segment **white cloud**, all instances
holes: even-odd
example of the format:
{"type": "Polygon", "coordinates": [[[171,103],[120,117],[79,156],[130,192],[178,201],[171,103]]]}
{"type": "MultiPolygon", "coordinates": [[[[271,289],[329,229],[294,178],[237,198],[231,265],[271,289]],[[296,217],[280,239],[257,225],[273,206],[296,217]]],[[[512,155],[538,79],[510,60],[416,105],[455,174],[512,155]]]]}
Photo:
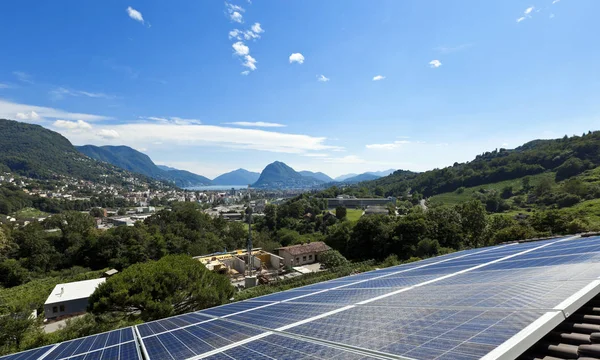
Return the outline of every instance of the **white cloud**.
{"type": "Polygon", "coordinates": [[[249,53],[249,47],[244,44],[243,42],[239,41],[233,44],[232,45],[236,55],[241,56],[248,55],[249,53]]]}
{"type": "Polygon", "coordinates": [[[10,88],[10,86],[8,84],[0,83],[0,89],[3,89],[10,88]]]}
{"type": "Polygon", "coordinates": [[[170,117],[171,122],[178,125],[197,125],[201,124],[201,121],[196,119],[188,119],[177,117],[170,117]]]}
{"type": "Polygon", "coordinates": [[[110,117],[90,114],[74,113],[52,108],[37,106],[15,103],[0,99],[0,118],[10,119],[15,118],[22,120],[43,120],[43,118],[58,119],[62,119],[91,121],[108,120],[113,119],[110,117]]]}
{"type": "Polygon", "coordinates": [[[230,31],[229,32],[229,39],[233,39],[234,38],[240,40],[241,40],[241,38],[240,34],[242,34],[242,31],[238,30],[239,29],[235,29],[230,31]]]}
{"type": "Polygon", "coordinates": [[[379,81],[385,79],[385,76],[379,75],[377,75],[373,77],[372,80],[373,81],[379,81]]]}
{"type": "Polygon", "coordinates": [[[347,155],[347,156],[336,158],[325,158],[324,161],[328,163],[347,164],[355,164],[366,163],[366,160],[363,159],[355,155],[347,155]]]}
{"type": "Polygon", "coordinates": [[[175,116],[167,117],[159,117],[152,116],[148,117],[138,117],[142,120],[148,120],[161,123],[169,123],[179,125],[196,125],[201,124],[201,121],[196,119],[186,119],[179,117],[175,116]]]}
{"type": "Polygon", "coordinates": [[[245,61],[242,65],[252,70],[256,70],[256,66],[255,63],[257,62],[256,59],[249,55],[246,55],[245,57],[245,61]]]}
{"type": "Polygon", "coordinates": [[[367,150],[368,149],[385,150],[391,150],[396,149],[402,146],[403,145],[411,143],[411,141],[405,140],[397,140],[399,141],[395,141],[392,143],[374,144],[370,144],[366,145],[367,150]]]}
{"type": "Polygon", "coordinates": [[[239,12],[245,12],[245,9],[240,6],[229,3],[226,2],[225,4],[229,13],[232,13],[236,11],[239,12]]]}
{"type": "Polygon", "coordinates": [[[256,129],[208,125],[179,125],[170,123],[150,122],[134,122],[134,123],[110,125],[109,127],[98,129],[97,136],[90,132],[72,133],[66,134],[73,143],[80,144],[90,143],[99,145],[99,136],[105,139],[113,139],[117,137],[126,140],[127,145],[135,148],[147,147],[156,142],[162,142],[164,146],[175,147],[180,146],[187,149],[191,146],[202,146],[221,147],[246,150],[254,150],[292,154],[302,154],[340,149],[340,147],[326,144],[326,138],[300,134],[292,134],[256,129]]]}
{"type": "Polygon", "coordinates": [[[41,118],[38,113],[34,111],[29,111],[31,112],[20,112],[16,113],[16,118],[20,120],[29,120],[36,121],[41,119],[41,118]]]}
{"type": "MultiPolygon", "coordinates": [[[[535,8],[534,6],[530,6],[524,10],[524,16],[517,18],[516,22],[519,23],[529,18],[531,18],[531,14],[535,8]]],[[[539,13],[539,10],[538,11],[539,13]]]]}
{"type": "Polygon", "coordinates": [[[243,21],[243,17],[240,12],[235,11],[230,14],[230,19],[235,22],[240,23],[244,22],[243,21]]]}
{"type": "Polygon", "coordinates": [[[553,13],[549,15],[549,18],[552,19],[555,17],[555,13],[554,15],[553,13]]]}
{"type": "Polygon", "coordinates": [[[291,63],[296,62],[302,65],[305,59],[304,56],[300,53],[292,53],[289,58],[289,62],[291,63]]]}
{"type": "Polygon", "coordinates": [[[129,6],[126,10],[127,13],[130,18],[143,24],[144,24],[144,20],[142,14],[137,10],[129,6]]]}
{"type": "Polygon", "coordinates": [[[119,133],[115,130],[109,129],[101,129],[96,135],[104,139],[109,139],[107,140],[115,139],[120,137],[119,133]]]}
{"type": "Polygon", "coordinates": [[[35,82],[31,79],[33,78],[32,75],[22,71],[13,71],[13,75],[16,76],[19,81],[31,84],[32,84],[35,82]]]}
{"type": "Polygon", "coordinates": [[[553,0],[552,3],[553,4],[555,4],[559,2],[561,0],[553,0]]]}
{"type": "Polygon", "coordinates": [[[92,129],[92,126],[88,123],[82,120],[73,121],[63,120],[56,120],[53,124],[54,127],[62,128],[72,130],[88,130],[92,129]]]}
{"type": "Polygon", "coordinates": [[[317,80],[320,82],[327,82],[331,80],[325,76],[322,73],[321,75],[317,75],[317,80]]]}
{"type": "Polygon", "coordinates": [[[256,33],[257,34],[263,33],[265,31],[261,28],[261,24],[257,22],[251,27],[252,32],[256,33]]]}
{"type": "Polygon", "coordinates": [[[430,67],[433,68],[437,68],[441,66],[442,64],[439,60],[435,59],[437,60],[433,60],[429,62],[430,67]]]}
{"type": "Polygon", "coordinates": [[[241,74],[242,75],[246,76],[249,75],[250,71],[246,70],[247,71],[242,71],[241,74]]]}
{"type": "Polygon", "coordinates": [[[92,92],[77,90],[73,90],[67,89],[63,87],[59,87],[50,91],[50,94],[56,99],[62,99],[66,95],[75,97],[84,96],[92,98],[114,99],[115,96],[102,93],[98,92],[92,92]]]}
{"type": "Polygon", "coordinates": [[[281,124],[277,123],[263,122],[232,122],[228,123],[224,123],[230,125],[234,125],[248,127],[285,127],[286,125],[281,124]]]}

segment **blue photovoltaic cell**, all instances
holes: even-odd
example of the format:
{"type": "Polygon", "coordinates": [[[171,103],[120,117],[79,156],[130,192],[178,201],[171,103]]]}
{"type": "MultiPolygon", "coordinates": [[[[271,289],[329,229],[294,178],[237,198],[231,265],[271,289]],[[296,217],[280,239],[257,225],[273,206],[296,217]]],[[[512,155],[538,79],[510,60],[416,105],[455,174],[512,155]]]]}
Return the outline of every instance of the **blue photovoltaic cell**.
{"type": "Polygon", "coordinates": [[[334,306],[319,304],[306,304],[286,302],[277,304],[264,308],[245,313],[234,315],[226,319],[241,322],[251,325],[259,326],[271,329],[275,329],[287,325],[340,308],[341,306],[334,306]]]}
{"type": "Polygon", "coordinates": [[[263,331],[251,327],[233,323],[222,320],[214,320],[202,324],[186,327],[173,331],[165,332],[161,334],[147,337],[141,340],[144,345],[150,359],[183,359],[207,352],[251,337],[262,333],[263,331]]]}
{"type": "Polygon", "coordinates": [[[138,331],[142,337],[148,336],[157,333],[163,332],[168,330],[199,323],[204,322],[212,318],[207,315],[204,315],[196,313],[190,313],[186,314],[180,315],[164,319],[155,321],[142,324],[137,326],[138,331]]]}
{"type": "Polygon", "coordinates": [[[26,351],[13,354],[0,357],[1,360],[32,360],[37,359],[51,349],[54,345],[50,345],[44,347],[33,349],[26,351]]]}
{"type": "Polygon", "coordinates": [[[331,347],[326,345],[287,337],[278,335],[270,335],[265,337],[214,355],[206,358],[210,360],[270,360],[274,359],[283,360],[310,359],[324,359],[357,360],[362,359],[367,360],[376,358],[366,355],[331,347]]]}
{"type": "Polygon", "coordinates": [[[471,310],[447,309],[442,308],[432,309],[412,309],[368,306],[360,306],[286,330],[286,332],[339,343],[351,346],[419,359],[433,359],[443,356],[450,358],[478,358],[484,355],[521,330],[544,313],[544,311],[471,310]],[[452,353],[455,357],[447,356],[452,353]]]}
{"type": "Polygon", "coordinates": [[[379,296],[390,292],[390,289],[339,289],[335,290],[331,290],[288,301],[291,303],[307,303],[330,304],[349,305],[379,296]]]}
{"type": "Polygon", "coordinates": [[[321,290],[302,291],[304,290],[288,290],[290,291],[285,291],[271,294],[252,299],[252,301],[258,301],[275,302],[280,301],[287,300],[299,297],[303,297],[315,293],[321,290]]]}
{"type": "Polygon", "coordinates": [[[211,316],[216,317],[225,316],[234,313],[268,305],[268,303],[264,302],[243,301],[220,306],[211,308],[197,312],[199,314],[211,316]]]}
{"type": "Polygon", "coordinates": [[[117,350],[120,356],[115,359],[128,360],[140,359],[137,350],[137,346],[134,340],[133,328],[129,327],[122,329],[113,331],[106,333],[90,336],[66,342],[60,344],[45,357],[44,360],[56,360],[81,357],[82,359],[95,358],[103,360],[107,359],[104,354],[108,356],[117,350]],[[105,351],[110,348],[115,348],[115,350],[105,351]]]}

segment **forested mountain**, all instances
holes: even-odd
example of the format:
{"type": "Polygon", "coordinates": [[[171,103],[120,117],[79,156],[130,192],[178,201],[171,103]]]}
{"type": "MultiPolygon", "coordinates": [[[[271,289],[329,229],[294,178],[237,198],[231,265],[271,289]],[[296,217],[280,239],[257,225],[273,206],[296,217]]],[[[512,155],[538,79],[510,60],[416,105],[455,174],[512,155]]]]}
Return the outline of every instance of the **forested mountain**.
{"type": "Polygon", "coordinates": [[[349,174],[340,175],[340,176],[334,178],[335,181],[337,181],[341,182],[349,178],[354,177],[360,174],[353,173],[349,173],[349,174]]]}
{"type": "Polygon", "coordinates": [[[357,175],[343,180],[343,182],[348,183],[356,183],[364,181],[369,181],[374,180],[380,178],[380,176],[368,173],[362,173],[364,174],[357,175]]]}
{"type": "Polygon", "coordinates": [[[252,172],[241,168],[221,175],[212,180],[213,185],[242,185],[253,184],[257,181],[260,176],[260,173],[252,172]]]}
{"type": "Polygon", "coordinates": [[[325,174],[321,172],[301,171],[299,171],[300,174],[306,177],[310,177],[325,182],[332,182],[333,180],[332,178],[325,174]]]}
{"type": "Polygon", "coordinates": [[[118,183],[123,175],[131,176],[123,170],[112,165],[99,162],[83,155],[62,135],[38,125],[29,124],[10,120],[0,119],[0,171],[11,171],[15,173],[33,178],[46,179],[61,175],[92,181],[96,181],[102,178],[103,182],[112,183],[118,183]]]}
{"type": "Polygon", "coordinates": [[[108,163],[124,169],[151,177],[158,180],[169,181],[180,187],[185,187],[207,185],[211,184],[211,181],[205,177],[182,170],[165,170],[156,165],[147,155],[129,147],[125,146],[102,146],[86,145],[76,147],[80,152],[94,159],[108,163]]]}
{"type": "Polygon", "coordinates": [[[596,131],[581,135],[549,140],[534,140],[514,149],[498,149],[478,155],[473,161],[465,163],[456,163],[449,167],[418,173],[398,171],[391,175],[363,184],[367,188],[372,190],[376,189],[385,195],[402,195],[408,190],[419,193],[426,197],[442,193],[454,191],[461,187],[469,187],[499,182],[547,172],[556,172],[555,180],[559,181],[570,178],[587,170],[600,166],[600,132],[596,131]]]}
{"type": "Polygon", "coordinates": [[[306,177],[297,172],[283,162],[276,161],[266,166],[256,183],[253,184],[253,187],[262,188],[303,188],[315,186],[323,183],[324,182],[311,177],[306,177]]]}

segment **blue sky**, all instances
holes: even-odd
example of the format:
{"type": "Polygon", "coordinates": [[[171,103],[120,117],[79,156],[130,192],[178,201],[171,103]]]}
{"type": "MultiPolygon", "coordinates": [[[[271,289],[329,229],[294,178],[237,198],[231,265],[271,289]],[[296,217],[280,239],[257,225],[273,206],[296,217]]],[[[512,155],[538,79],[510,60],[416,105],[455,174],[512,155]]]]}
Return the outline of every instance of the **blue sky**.
{"type": "Polygon", "coordinates": [[[143,1],[49,2],[21,0],[0,3],[2,57],[0,61],[0,117],[40,124],[63,134],[75,144],[127,145],[146,152],[154,161],[211,177],[241,167],[258,171],[274,160],[284,161],[296,169],[322,171],[330,175],[396,168],[422,171],[472,159],[477,154],[500,147],[515,147],[531,139],[559,137],[599,129],[600,80],[598,43],[600,2],[595,0],[401,1],[308,0],[298,1],[143,1]]]}

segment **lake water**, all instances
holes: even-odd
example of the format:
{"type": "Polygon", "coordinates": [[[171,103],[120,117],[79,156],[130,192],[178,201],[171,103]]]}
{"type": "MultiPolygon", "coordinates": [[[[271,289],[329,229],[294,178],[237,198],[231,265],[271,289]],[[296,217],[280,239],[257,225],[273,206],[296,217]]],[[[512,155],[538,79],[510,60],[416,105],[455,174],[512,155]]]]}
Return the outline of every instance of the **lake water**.
{"type": "Polygon", "coordinates": [[[186,190],[205,191],[212,191],[231,190],[233,187],[236,191],[237,190],[247,189],[249,187],[246,185],[212,185],[208,186],[201,186],[185,188],[186,190]]]}

